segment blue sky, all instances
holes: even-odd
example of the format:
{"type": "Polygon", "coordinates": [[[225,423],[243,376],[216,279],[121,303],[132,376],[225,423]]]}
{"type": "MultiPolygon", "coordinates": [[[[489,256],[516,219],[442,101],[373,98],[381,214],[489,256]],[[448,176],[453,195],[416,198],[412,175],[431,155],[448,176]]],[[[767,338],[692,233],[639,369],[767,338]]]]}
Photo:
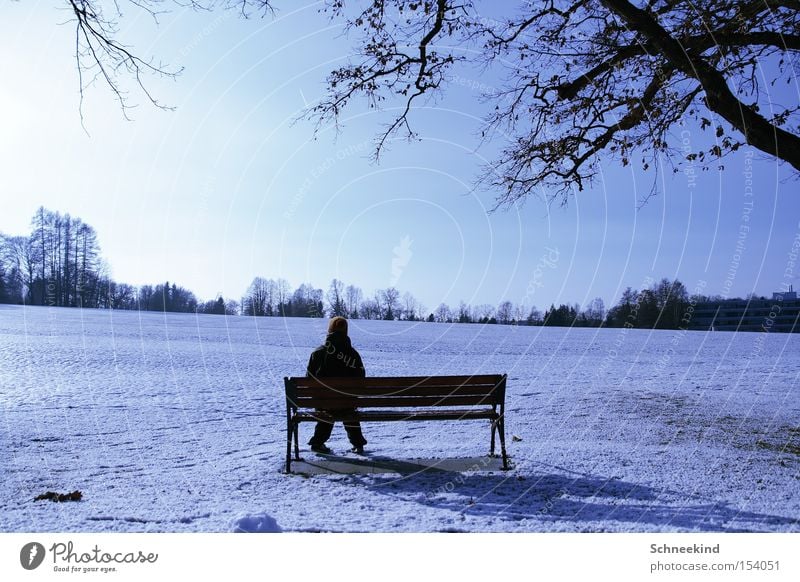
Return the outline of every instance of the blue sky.
{"type": "MultiPolygon", "coordinates": [[[[607,163],[598,181],[561,208],[532,199],[520,207],[489,213],[496,193],[472,188],[482,165],[493,158],[500,141],[481,146],[477,135],[483,110],[477,86],[497,83],[491,74],[463,68],[443,98],[424,104],[413,119],[422,141],[393,143],[378,165],[369,162],[372,140],[392,111],[376,112],[357,102],[346,111],[340,135],[327,128],[314,137],[312,121],[295,121],[304,108],[322,96],[326,73],[346,60],[353,44],[309,2],[282,3],[276,16],[243,20],[233,12],[198,13],[177,8],[157,25],[130,8],[120,36],[139,51],[185,69],[177,80],[151,79],[150,90],[175,111],[156,110],[132,90],[133,121],[126,121],[109,92],[101,84],[89,89],[84,106],[85,133],[78,112],[77,76],[73,58],[73,30],[58,2],[6,3],[0,25],[2,86],[0,90],[0,189],[3,199],[0,233],[24,233],[38,205],[79,216],[98,230],[101,248],[115,279],[136,284],[173,280],[204,297],[240,297],[254,275],[286,278],[294,288],[305,281],[326,289],[332,277],[360,285],[366,293],[392,285],[414,294],[431,310],[441,302],[497,303],[505,299],[543,308],[557,302],[584,303],[600,295],[610,306],[626,286],[641,287],[649,278],[679,277],[691,290],[701,284],[705,293],[767,294],[798,278],[786,270],[793,239],[800,234],[800,196],[791,172],[760,153],[743,151],[725,160],[725,172],[708,171],[691,180],[684,174],[662,175],[661,194],[638,211],[637,206],[650,187],[654,175],[607,163]],[[745,169],[752,172],[753,197],[746,196],[745,169]]],[[[703,139],[696,127],[675,132],[676,145],[686,138],[694,150],[703,139]]],[[[797,100],[797,85],[787,88],[787,99],[797,100]]]]}

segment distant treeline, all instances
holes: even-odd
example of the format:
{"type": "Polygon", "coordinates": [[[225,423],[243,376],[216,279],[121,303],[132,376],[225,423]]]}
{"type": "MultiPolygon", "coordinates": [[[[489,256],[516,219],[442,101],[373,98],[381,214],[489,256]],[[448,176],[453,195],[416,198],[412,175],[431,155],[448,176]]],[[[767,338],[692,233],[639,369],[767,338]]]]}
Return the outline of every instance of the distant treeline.
{"type": "Polygon", "coordinates": [[[185,312],[238,313],[238,305],[228,304],[220,298],[201,304],[192,292],[175,284],[166,283],[136,287],[110,279],[106,264],[102,259],[95,229],[78,218],[45,209],[41,206],[31,220],[31,233],[27,236],[7,236],[0,233],[0,303],[10,303],[48,306],[185,312]]]}
{"type": "Polygon", "coordinates": [[[689,295],[684,284],[678,280],[660,279],[644,290],[625,289],[618,304],[607,311],[602,298],[594,298],[584,309],[578,304],[552,305],[543,312],[536,308],[504,301],[495,307],[489,304],[469,305],[462,301],[455,309],[443,303],[430,311],[409,293],[402,293],[393,287],[377,291],[368,298],[359,287],[334,279],[326,292],[303,284],[293,293],[284,278],[275,280],[256,277],[241,300],[242,314],[254,316],[290,316],[313,317],[341,315],[353,319],[373,319],[465,323],[526,325],[538,326],[621,327],[677,329],[688,327],[694,308],[699,303],[723,298],[718,296],[711,297],[700,294],[689,295]]]}
{"type": "Polygon", "coordinates": [[[95,229],[78,219],[39,207],[31,222],[31,233],[27,236],[0,236],[0,302],[33,305],[259,316],[308,317],[345,316],[352,319],[371,319],[544,326],[625,327],[673,329],[687,327],[694,304],[717,298],[697,294],[690,296],[681,281],[663,279],[642,290],[626,289],[617,305],[607,311],[602,298],[594,298],[584,309],[578,304],[552,305],[542,313],[535,307],[504,301],[497,305],[483,304],[472,306],[462,301],[455,309],[443,303],[430,311],[408,292],[402,293],[393,287],[376,291],[372,296],[366,296],[359,287],[334,279],[326,292],[306,283],[293,290],[285,279],[255,278],[239,302],[221,297],[202,302],[190,291],[174,283],[134,286],[112,280],[102,259],[95,229]]]}

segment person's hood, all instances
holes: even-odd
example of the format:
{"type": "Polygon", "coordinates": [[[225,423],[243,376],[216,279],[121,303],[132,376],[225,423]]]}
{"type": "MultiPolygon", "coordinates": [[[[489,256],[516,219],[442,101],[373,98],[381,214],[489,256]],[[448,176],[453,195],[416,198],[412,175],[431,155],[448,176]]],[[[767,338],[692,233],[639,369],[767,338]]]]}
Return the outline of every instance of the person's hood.
{"type": "Polygon", "coordinates": [[[339,331],[337,331],[328,334],[326,338],[326,344],[330,344],[334,346],[338,350],[350,349],[352,346],[350,338],[345,334],[339,331]]]}

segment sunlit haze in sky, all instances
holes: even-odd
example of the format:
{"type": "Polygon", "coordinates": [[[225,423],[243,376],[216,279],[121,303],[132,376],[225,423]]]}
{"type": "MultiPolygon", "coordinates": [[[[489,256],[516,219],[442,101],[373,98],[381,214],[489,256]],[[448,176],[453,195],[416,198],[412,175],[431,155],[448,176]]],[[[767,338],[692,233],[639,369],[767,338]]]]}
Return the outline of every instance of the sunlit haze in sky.
{"type": "MultiPolygon", "coordinates": [[[[34,211],[40,206],[79,217],[96,228],[103,255],[115,280],[132,284],[176,282],[206,300],[219,294],[238,300],[255,275],[286,278],[294,288],[305,282],[326,290],[333,277],[361,286],[366,295],[391,285],[415,295],[430,311],[440,303],[499,303],[502,299],[544,309],[552,303],[586,303],[599,295],[610,307],[626,286],[641,288],[649,278],[680,278],[691,293],[768,294],[798,280],[786,267],[793,240],[800,235],[800,192],[789,168],[748,147],[724,160],[725,172],[713,170],[692,176],[667,170],[659,177],[659,194],[637,210],[652,185],[654,175],[610,162],[602,168],[601,178],[562,207],[531,198],[522,206],[491,211],[497,192],[474,187],[477,175],[502,144],[502,136],[481,145],[482,90],[500,83],[500,74],[464,67],[453,72],[453,82],[441,99],[424,103],[411,119],[421,141],[397,140],[376,165],[369,158],[376,133],[391,119],[393,102],[377,112],[359,100],[346,110],[339,135],[329,126],[314,136],[314,123],[298,116],[323,95],[326,73],[346,61],[355,43],[312,2],[279,2],[276,15],[242,20],[236,11],[195,12],[177,6],[158,23],[132,6],[126,11],[119,37],[142,54],[184,70],[177,80],[149,78],[149,90],[172,111],[157,109],[131,86],[132,121],[125,120],[112,94],[100,82],[87,90],[81,124],[73,28],[60,2],[5,2],[1,21],[0,154],[0,233],[27,234],[34,211]],[[753,197],[746,196],[747,179],[752,180],[753,197]]],[[[708,138],[689,125],[674,132],[675,146],[699,150],[708,138]]],[[[798,86],[785,88],[788,100],[797,101],[798,86]]]]}

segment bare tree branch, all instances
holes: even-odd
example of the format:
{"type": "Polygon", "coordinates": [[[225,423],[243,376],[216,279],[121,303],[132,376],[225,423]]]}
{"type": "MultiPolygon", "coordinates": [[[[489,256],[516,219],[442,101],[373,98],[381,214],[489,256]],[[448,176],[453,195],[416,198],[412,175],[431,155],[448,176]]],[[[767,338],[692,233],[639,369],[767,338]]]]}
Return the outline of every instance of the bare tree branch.
{"type": "MultiPolygon", "coordinates": [[[[316,131],[331,124],[337,128],[343,112],[363,99],[366,108],[394,110],[376,138],[374,155],[377,160],[390,138],[399,134],[413,139],[412,119],[420,101],[438,98],[453,79],[452,72],[469,76],[468,64],[482,67],[479,74],[504,70],[508,73],[501,85],[481,95],[488,106],[482,134],[485,139],[502,139],[502,152],[485,170],[481,183],[495,190],[500,204],[510,204],[541,193],[549,200],[566,201],[594,179],[602,160],[658,171],[664,159],[674,172],[687,160],[705,167],[747,143],[789,164],[800,174],[800,105],[794,97],[777,98],[769,91],[774,84],[796,82],[800,39],[800,2],[793,0],[639,0],[546,0],[525,4],[511,14],[505,4],[460,0],[365,0],[353,9],[342,0],[326,0],[324,9],[354,37],[356,52],[349,63],[330,72],[327,79],[327,93],[303,115],[316,121],[316,131]],[[700,151],[684,152],[675,146],[675,129],[690,124],[713,133],[713,144],[700,151]]],[[[105,16],[98,0],[66,0],[76,22],[76,50],[82,114],[84,89],[97,81],[109,87],[126,115],[129,107],[128,83],[155,105],[162,108],[146,82],[153,76],[173,77],[181,71],[142,57],[116,39],[122,4],[148,12],[155,19],[172,3],[201,10],[236,8],[246,16],[271,12],[271,0],[148,0],[118,0],[105,16]]]]}
{"type": "Polygon", "coordinates": [[[600,0],[622,18],[630,28],[642,33],[677,68],[685,74],[698,80],[704,88],[706,102],[709,108],[720,115],[743,134],[747,142],[776,157],[787,161],[800,171],[800,138],[771,123],[757,112],[752,106],[743,103],[731,92],[723,75],[703,59],[694,56],[655,21],[653,17],[624,0],[600,0]]]}
{"type": "MultiPolygon", "coordinates": [[[[174,68],[139,56],[135,51],[116,40],[119,20],[124,14],[119,0],[115,0],[108,16],[98,0],[65,0],[75,21],[75,56],[79,80],[79,113],[83,125],[84,117],[83,107],[86,89],[98,80],[102,81],[111,91],[120,106],[123,116],[128,119],[129,110],[136,105],[130,104],[128,91],[124,86],[128,80],[133,80],[136,87],[153,106],[163,109],[173,109],[160,103],[147,86],[147,80],[149,76],[174,78],[181,74],[182,68],[174,68]]],[[[123,0],[129,5],[148,14],[157,24],[159,16],[168,12],[166,7],[170,4],[201,10],[210,10],[218,5],[228,8],[239,7],[245,17],[256,11],[266,14],[272,11],[270,0],[231,0],[221,3],[211,0],[204,2],[197,0],[123,0]]]]}
{"type": "MultiPolygon", "coordinates": [[[[347,21],[348,29],[362,30],[367,22],[371,28],[369,40],[363,46],[363,61],[347,65],[332,72],[328,79],[329,92],[326,98],[306,112],[307,116],[317,119],[317,130],[329,122],[336,122],[342,110],[354,98],[360,95],[368,99],[371,107],[376,107],[383,91],[394,93],[403,97],[404,104],[399,115],[377,136],[374,159],[378,160],[387,142],[399,129],[404,128],[406,136],[411,138],[415,135],[409,123],[409,117],[414,103],[417,99],[438,89],[444,79],[445,70],[457,59],[451,54],[441,55],[432,45],[445,31],[448,26],[448,12],[455,13],[460,9],[445,0],[437,0],[434,6],[418,7],[424,14],[418,29],[425,32],[416,44],[414,53],[407,51],[413,44],[412,38],[404,36],[398,39],[396,26],[387,19],[383,3],[377,1],[357,16],[347,21]]],[[[407,9],[411,11],[417,11],[416,3],[410,2],[407,9]]],[[[341,9],[337,8],[333,15],[343,17],[341,9]]]]}

